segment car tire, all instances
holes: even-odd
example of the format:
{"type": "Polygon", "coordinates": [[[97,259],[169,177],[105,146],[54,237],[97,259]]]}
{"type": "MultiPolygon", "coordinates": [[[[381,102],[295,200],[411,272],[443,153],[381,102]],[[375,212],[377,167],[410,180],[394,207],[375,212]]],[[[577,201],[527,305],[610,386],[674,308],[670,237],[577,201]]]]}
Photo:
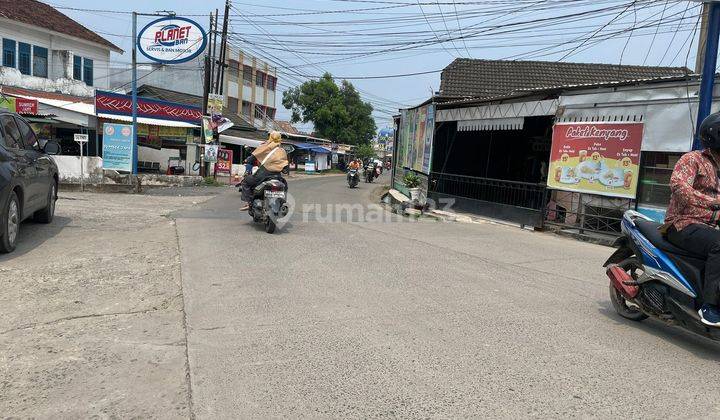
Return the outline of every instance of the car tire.
{"type": "Polygon", "coordinates": [[[13,192],[11,192],[7,204],[3,210],[2,218],[0,218],[0,222],[2,222],[2,226],[0,226],[0,253],[9,253],[15,250],[21,220],[20,207],[19,201],[17,195],[13,192]]]}
{"type": "Polygon", "coordinates": [[[34,213],[33,217],[36,222],[48,224],[52,222],[54,217],[55,208],[57,197],[57,185],[53,182],[49,191],[48,196],[47,204],[45,208],[34,213]]]}

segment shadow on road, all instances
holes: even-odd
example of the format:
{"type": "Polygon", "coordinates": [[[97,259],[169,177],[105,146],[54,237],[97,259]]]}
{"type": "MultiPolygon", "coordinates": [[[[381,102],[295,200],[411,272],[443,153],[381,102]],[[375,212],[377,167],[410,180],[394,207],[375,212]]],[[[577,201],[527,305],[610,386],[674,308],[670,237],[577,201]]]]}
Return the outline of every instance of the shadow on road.
{"type": "MultiPolygon", "coordinates": [[[[628,320],[619,316],[612,307],[609,306],[609,302],[599,302],[598,312],[612,321],[619,325],[627,325],[636,328],[640,331],[650,334],[694,354],[700,358],[712,361],[720,361],[720,343],[714,341],[704,337],[694,334],[679,327],[670,326],[660,321],[650,318],[640,322],[628,320]]],[[[644,351],[641,347],[636,351],[644,351]]]]}
{"type": "Polygon", "coordinates": [[[16,250],[9,254],[0,254],[0,263],[8,261],[22,256],[38,247],[48,240],[56,236],[73,220],[67,217],[55,216],[51,224],[41,224],[33,222],[32,219],[23,223],[20,227],[16,250]]]}

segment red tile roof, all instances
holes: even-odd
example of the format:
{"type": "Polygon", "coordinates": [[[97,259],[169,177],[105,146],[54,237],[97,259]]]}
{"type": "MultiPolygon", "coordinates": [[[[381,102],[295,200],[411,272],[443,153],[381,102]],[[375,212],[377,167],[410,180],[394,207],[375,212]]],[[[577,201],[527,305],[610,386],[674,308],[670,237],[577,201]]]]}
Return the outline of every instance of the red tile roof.
{"type": "Polygon", "coordinates": [[[4,18],[26,24],[40,27],[49,30],[89,41],[103,46],[118,52],[122,52],[122,50],[114,44],[65,15],[49,5],[35,0],[0,0],[0,18],[4,18]]]}

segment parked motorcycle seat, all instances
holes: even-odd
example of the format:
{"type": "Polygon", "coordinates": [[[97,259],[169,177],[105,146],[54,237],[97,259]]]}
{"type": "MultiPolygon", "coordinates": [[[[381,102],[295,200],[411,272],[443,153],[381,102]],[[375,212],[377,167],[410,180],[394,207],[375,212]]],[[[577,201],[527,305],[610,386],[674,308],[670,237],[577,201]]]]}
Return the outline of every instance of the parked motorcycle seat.
{"type": "Polygon", "coordinates": [[[666,253],[698,259],[706,259],[701,256],[692,253],[681,248],[675,246],[666,240],[658,229],[661,225],[660,223],[639,219],[634,222],[635,223],[640,232],[655,246],[666,253]]]}

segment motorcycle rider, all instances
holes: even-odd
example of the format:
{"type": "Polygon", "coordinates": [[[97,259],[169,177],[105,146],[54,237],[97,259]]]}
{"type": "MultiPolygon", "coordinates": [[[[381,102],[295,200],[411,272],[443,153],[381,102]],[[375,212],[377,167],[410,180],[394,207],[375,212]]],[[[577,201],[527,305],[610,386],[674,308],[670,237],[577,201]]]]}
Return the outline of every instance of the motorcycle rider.
{"type": "Polygon", "coordinates": [[[361,168],[361,164],[359,160],[360,159],[354,159],[349,163],[348,168],[348,174],[346,178],[347,178],[348,182],[349,182],[351,176],[350,171],[355,170],[356,172],[356,177],[357,175],[357,171],[361,168]]]}
{"type": "Polygon", "coordinates": [[[702,299],[703,305],[699,311],[702,323],[720,328],[720,310],[718,306],[720,299],[720,231],[717,227],[720,220],[720,183],[718,172],[720,168],[720,112],[707,117],[699,127],[698,134],[705,150],[689,152],[683,155],[676,164],[670,180],[671,198],[662,229],[666,229],[668,241],[678,247],[706,258],[706,265],[702,290],[702,299]]]}
{"type": "Polygon", "coordinates": [[[276,131],[269,132],[268,140],[256,148],[248,159],[252,163],[257,163],[258,169],[254,174],[250,174],[244,177],[241,183],[242,195],[242,200],[248,203],[239,210],[247,210],[253,198],[253,189],[265,179],[274,175],[280,174],[285,167],[289,164],[286,151],[280,146],[282,137],[280,132],[276,131]]]}

